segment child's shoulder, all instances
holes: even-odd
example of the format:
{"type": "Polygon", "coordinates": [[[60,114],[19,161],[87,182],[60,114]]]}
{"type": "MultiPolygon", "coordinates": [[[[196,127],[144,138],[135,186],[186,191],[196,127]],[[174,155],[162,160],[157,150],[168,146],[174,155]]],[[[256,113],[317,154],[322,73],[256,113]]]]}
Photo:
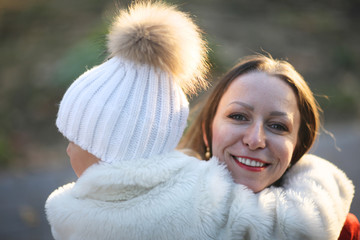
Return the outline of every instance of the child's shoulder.
{"type": "Polygon", "coordinates": [[[62,186],[53,191],[49,196],[47,200],[47,202],[51,200],[54,200],[63,196],[65,196],[71,193],[71,191],[73,188],[75,184],[75,182],[71,182],[73,183],[69,183],[62,186]]]}

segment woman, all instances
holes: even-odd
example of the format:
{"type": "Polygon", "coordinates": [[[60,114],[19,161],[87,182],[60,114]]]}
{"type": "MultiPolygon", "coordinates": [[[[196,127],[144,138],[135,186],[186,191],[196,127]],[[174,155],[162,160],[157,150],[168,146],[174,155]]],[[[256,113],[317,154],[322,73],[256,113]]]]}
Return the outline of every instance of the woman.
{"type": "MultiPolygon", "coordinates": [[[[235,182],[245,186],[261,196],[260,199],[273,199],[268,201],[258,201],[265,206],[264,214],[271,219],[277,218],[276,237],[287,239],[302,236],[310,236],[327,239],[336,239],[344,223],[351,201],[341,206],[341,210],[332,210],[339,201],[339,188],[349,196],[353,194],[353,189],[342,186],[340,182],[332,181],[341,175],[346,179],[345,175],[333,165],[312,155],[304,155],[312,146],[317,136],[320,124],[318,105],[310,89],[300,74],[288,62],[275,60],[269,57],[259,55],[245,58],[222,78],[214,89],[204,107],[187,131],[180,144],[180,148],[190,149],[200,155],[202,159],[208,159],[212,156],[216,156],[221,162],[225,163],[235,182]],[[296,222],[303,218],[304,225],[291,226],[291,221],[296,222]],[[311,202],[308,207],[304,207],[306,201],[311,202]],[[315,211],[307,211],[309,206],[315,211]],[[271,208],[276,209],[272,216],[271,208]],[[324,175],[325,169],[331,170],[324,175]],[[324,233],[318,229],[325,229],[324,233]],[[305,200],[301,205],[301,199],[305,200]]],[[[238,211],[236,201],[245,201],[237,198],[235,194],[232,210],[234,214],[238,211]]],[[[233,221],[230,213],[229,222],[233,221]]],[[[238,216],[233,220],[239,222],[238,216]]]]}

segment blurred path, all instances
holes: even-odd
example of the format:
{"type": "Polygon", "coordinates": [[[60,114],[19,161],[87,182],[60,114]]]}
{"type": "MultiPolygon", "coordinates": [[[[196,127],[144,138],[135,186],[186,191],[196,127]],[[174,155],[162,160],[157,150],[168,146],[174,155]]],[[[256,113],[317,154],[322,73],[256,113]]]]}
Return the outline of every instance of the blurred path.
{"type": "Polygon", "coordinates": [[[46,170],[39,172],[29,172],[6,174],[0,175],[0,190],[1,194],[0,199],[0,239],[9,240],[47,240],[52,239],[50,228],[45,217],[44,208],[44,204],[49,194],[58,187],[74,180],[76,177],[71,168],[71,167],[58,170],[46,170]]]}
{"type": "MultiPolygon", "coordinates": [[[[62,185],[69,182],[74,181],[76,177],[69,165],[60,169],[49,169],[36,172],[34,171],[18,173],[0,173],[0,239],[13,240],[36,240],[45,240],[52,239],[49,226],[46,220],[44,210],[44,203],[48,196],[53,190],[62,185]]],[[[327,130],[332,132],[335,136],[337,141],[337,146],[341,148],[341,152],[337,151],[335,145],[334,140],[329,136],[325,134],[321,135],[320,140],[315,146],[313,152],[333,162],[347,173],[347,174],[353,181],[356,187],[360,187],[360,166],[359,162],[360,150],[360,124],[352,123],[348,124],[337,124],[327,126],[327,130]]],[[[360,218],[360,194],[357,190],[352,206],[351,211],[360,218]]]]}

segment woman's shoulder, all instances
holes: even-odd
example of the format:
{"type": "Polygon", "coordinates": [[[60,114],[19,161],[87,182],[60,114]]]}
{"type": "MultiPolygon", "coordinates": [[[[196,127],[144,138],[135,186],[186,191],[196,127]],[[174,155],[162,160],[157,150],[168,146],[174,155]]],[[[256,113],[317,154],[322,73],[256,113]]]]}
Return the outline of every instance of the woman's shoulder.
{"type": "MultiPolygon", "coordinates": [[[[303,217],[304,228],[303,229],[311,233],[316,233],[318,226],[324,229],[323,236],[328,236],[328,239],[332,239],[339,234],[350,208],[351,203],[354,195],[354,186],[352,182],[342,170],[329,161],[320,157],[310,154],[306,154],[293,166],[287,172],[284,177],[283,185],[279,188],[282,196],[282,201],[289,205],[289,208],[280,208],[283,212],[284,216],[289,215],[297,216],[295,223],[303,217]],[[290,206],[298,206],[295,208],[290,206]],[[301,214],[294,214],[298,212],[301,214]],[[310,225],[304,223],[311,223],[310,225]]],[[[294,227],[294,231],[300,228],[294,227]]]]}
{"type": "Polygon", "coordinates": [[[344,226],[339,237],[339,240],[358,240],[360,235],[360,225],[359,221],[355,215],[350,213],[347,216],[344,226]]]}

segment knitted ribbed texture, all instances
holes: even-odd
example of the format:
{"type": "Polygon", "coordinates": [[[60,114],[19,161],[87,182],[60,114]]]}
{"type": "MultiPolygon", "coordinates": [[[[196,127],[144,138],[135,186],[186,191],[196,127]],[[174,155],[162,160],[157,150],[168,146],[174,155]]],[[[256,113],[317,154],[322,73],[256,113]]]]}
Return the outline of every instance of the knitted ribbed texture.
{"type": "Polygon", "coordinates": [[[168,152],[174,149],[178,143],[185,127],[188,115],[188,102],[182,90],[170,78],[169,74],[145,64],[140,65],[118,57],[114,57],[98,66],[82,74],[70,87],[65,94],[61,102],[56,123],[59,130],[68,140],[73,142],[102,160],[109,163],[116,161],[130,160],[136,158],[147,158],[151,156],[168,152]]]}
{"type": "Polygon", "coordinates": [[[69,140],[97,157],[102,161],[109,163],[120,161],[127,161],[137,158],[148,158],[152,156],[167,153],[175,149],[182,135],[187,122],[188,112],[188,103],[185,93],[193,93],[201,86],[206,85],[203,76],[207,69],[206,56],[206,43],[202,38],[199,30],[187,14],[180,12],[174,6],[170,6],[161,1],[136,1],[126,10],[122,10],[114,20],[108,35],[109,59],[100,65],[89,70],[76,79],[66,92],[61,102],[56,122],[59,131],[69,140]]]}

